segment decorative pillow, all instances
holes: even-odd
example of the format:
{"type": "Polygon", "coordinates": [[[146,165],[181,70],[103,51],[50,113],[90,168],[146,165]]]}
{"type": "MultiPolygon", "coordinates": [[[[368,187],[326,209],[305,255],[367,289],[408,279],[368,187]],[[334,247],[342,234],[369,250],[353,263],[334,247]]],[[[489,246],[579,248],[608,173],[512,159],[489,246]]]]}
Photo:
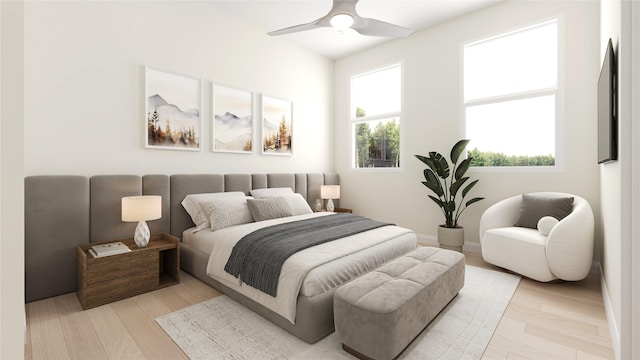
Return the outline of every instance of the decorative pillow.
{"type": "Polygon", "coordinates": [[[190,216],[193,222],[196,226],[196,230],[194,232],[210,227],[210,226],[207,214],[203,212],[200,203],[221,198],[244,198],[245,194],[242,192],[219,192],[215,193],[207,193],[191,194],[187,195],[181,203],[182,205],[190,216]]]}
{"type": "Polygon", "coordinates": [[[555,218],[550,216],[544,216],[539,220],[537,224],[537,228],[540,233],[545,236],[548,236],[553,227],[560,221],[555,218]]]}
{"type": "Polygon", "coordinates": [[[214,231],[231,226],[253,222],[253,218],[247,204],[247,200],[243,197],[230,197],[228,198],[220,198],[200,203],[201,208],[208,218],[208,223],[210,223],[210,229],[214,231]]]}
{"type": "Polygon", "coordinates": [[[300,215],[313,213],[312,209],[302,195],[298,193],[294,193],[290,194],[286,194],[281,196],[279,196],[285,199],[291,209],[291,216],[296,215],[300,215]]]}
{"type": "Polygon", "coordinates": [[[251,195],[257,198],[261,198],[274,197],[281,196],[285,194],[292,194],[293,190],[288,187],[275,187],[277,188],[272,188],[254,189],[250,191],[251,195]]]}
{"type": "Polygon", "coordinates": [[[572,212],[574,197],[563,197],[547,195],[539,195],[523,194],[520,216],[515,226],[536,229],[539,220],[543,217],[550,216],[558,220],[561,220],[572,212]]]}
{"type": "Polygon", "coordinates": [[[273,198],[253,199],[247,200],[249,210],[252,216],[255,221],[260,221],[291,216],[292,211],[287,201],[284,197],[275,197],[273,198]]]}

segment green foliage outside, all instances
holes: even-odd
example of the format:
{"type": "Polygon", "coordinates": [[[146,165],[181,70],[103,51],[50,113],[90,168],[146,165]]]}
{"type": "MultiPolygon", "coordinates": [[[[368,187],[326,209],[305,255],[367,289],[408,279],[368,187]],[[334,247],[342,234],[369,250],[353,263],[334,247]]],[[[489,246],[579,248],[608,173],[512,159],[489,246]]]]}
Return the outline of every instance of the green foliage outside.
{"type": "MultiPolygon", "coordinates": [[[[400,163],[400,155],[399,151],[400,139],[400,128],[395,118],[385,123],[378,123],[374,129],[372,130],[368,122],[359,123],[355,125],[355,168],[361,168],[384,167],[399,167],[400,163]]],[[[356,110],[356,117],[363,117],[367,114],[363,109],[358,107],[356,110]]]]}
{"type": "Polygon", "coordinates": [[[472,158],[471,166],[481,167],[500,166],[555,166],[555,158],[551,155],[522,156],[508,155],[501,153],[479,151],[476,147],[475,149],[468,151],[468,157],[472,158]]]}

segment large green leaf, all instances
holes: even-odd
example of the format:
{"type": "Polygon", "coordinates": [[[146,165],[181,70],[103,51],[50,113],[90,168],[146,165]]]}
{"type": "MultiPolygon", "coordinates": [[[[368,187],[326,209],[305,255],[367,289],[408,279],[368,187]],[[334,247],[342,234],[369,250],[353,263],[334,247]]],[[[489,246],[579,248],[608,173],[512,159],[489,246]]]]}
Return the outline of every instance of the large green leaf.
{"type": "Polygon", "coordinates": [[[422,155],[413,155],[422,162],[427,165],[429,165],[428,160],[429,162],[428,158],[422,155]]]}
{"type": "Polygon", "coordinates": [[[444,209],[445,205],[444,202],[437,198],[431,195],[428,195],[428,197],[434,201],[440,207],[444,209]]]}
{"type": "Polygon", "coordinates": [[[466,205],[467,207],[472,204],[482,200],[485,198],[481,197],[476,197],[478,198],[474,198],[469,200],[465,203],[465,207],[466,205]]]}
{"type": "Polygon", "coordinates": [[[437,196],[441,196],[444,194],[444,190],[438,177],[434,174],[432,170],[428,169],[425,169],[423,173],[426,181],[423,182],[423,184],[433,191],[437,196]]]}
{"type": "Polygon", "coordinates": [[[430,152],[428,157],[427,157],[420,155],[415,155],[418,159],[428,166],[431,170],[437,173],[438,169],[438,165],[437,165],[434,157],[436,153],[432,152],[430,152]]]}
{"type": "Polygon", "coordinates": [[[459,140],[453,147],[450,154],[451,160],[453,164],[457,163],[458,160],[460,156],[464,151],[466,147],[470,140],[468,139],[462,139],[464,140],[459,140]]]}
{"type": "Polygon", "coordinates": [[[456,180],[462,178],[465,174],[469,168],[471,164],[471,159],[464,159],[457,168],[455,172],[455,178],[456,180]]]}
{"type": "Polygon", "coordinates": [[[448,178],[450,174],[450,170],[449,165],[446,159],[440,154],[436,152],[430,152],[430,157],[433,162],[433,170],[440,178],[444,179],[448,178]]]}
{"type": "Polygon", "coordinates": [[[458,180],[451,184],[450,189],[450,196],[454,199],[456,195],[461,186],[468,180],[469,180],[469,177],[465,177],[463,178],[458,180]]]}
{"type": "Polygon", "coordinates": [[[462,194],[463,199],[467,194],[476,184],[480,180],[476,179],[470,183],[463,189],[462,194]]]}

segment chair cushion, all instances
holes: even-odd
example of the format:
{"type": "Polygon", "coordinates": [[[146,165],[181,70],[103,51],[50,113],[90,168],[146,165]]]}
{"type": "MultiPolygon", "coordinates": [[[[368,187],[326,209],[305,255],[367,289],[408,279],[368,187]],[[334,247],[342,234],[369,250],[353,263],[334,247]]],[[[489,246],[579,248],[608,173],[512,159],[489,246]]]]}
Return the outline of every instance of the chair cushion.
{"type": "Polygon", "coordinates": [[[547,237],[541,234],[537,230],[526,228],[518,227],[495,228],[486,231],[481,239],[481,248],[483,259],[490,263],[515,272],[536,280],[545,282],[556,279],[547,264],[546,253],[546,247],[547,237]]]}
{"type": "Polygon", "coordinates": [[[520,216],[515,226],[536,229],[538,221],[545,216],[551,216],[559,220],[561,220],[572,212],[574,199],[573,197],[534,194],[523,194],[520,216]]]}

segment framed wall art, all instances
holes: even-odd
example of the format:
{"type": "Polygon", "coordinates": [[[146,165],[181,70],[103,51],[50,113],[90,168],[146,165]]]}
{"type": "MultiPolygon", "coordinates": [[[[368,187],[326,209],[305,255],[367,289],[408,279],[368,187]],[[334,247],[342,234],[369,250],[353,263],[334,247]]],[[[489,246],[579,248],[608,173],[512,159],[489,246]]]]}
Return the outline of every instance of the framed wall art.
{"type": "Polygon", "coordinates": [[[292,155],[292,142],[293,138],[292,127],[292,101],[285,100],[263,95],[262,98],[262,154],[277,155],[292,155]]]}
{"type": "Polygon", "coordinates": [[[146,133],[145,148],[200,151],[201,143],[201,80],[194,78],[146,67],[145,71],[146,85],[146,133]]]}
{"type": "Polygon", "coordinates": [[[213,135],[212,151],[219,152],[244,153],[252,154],[253,144],[253,96],[251,92],[241,90],[212,83],[212,104],[213,124],[212,129],[213,135]]]}

